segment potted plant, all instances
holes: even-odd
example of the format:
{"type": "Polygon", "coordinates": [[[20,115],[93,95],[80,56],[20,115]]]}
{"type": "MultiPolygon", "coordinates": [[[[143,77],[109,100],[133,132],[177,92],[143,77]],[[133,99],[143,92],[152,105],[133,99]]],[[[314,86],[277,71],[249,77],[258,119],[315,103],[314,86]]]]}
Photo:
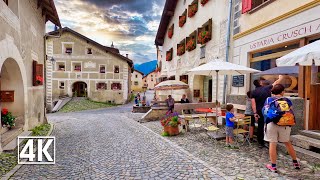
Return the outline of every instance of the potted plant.
{"type": "Polygon", "coordinates": [[[188,17],[193,17],[195,15],[198,10],[198,0],[196,3],[189,5],[188,12],[188,17]]]}
{"type": "Polygon", "coordinates": [[[9,109],[3,108],[1,111],[1,121],[2,125],[4,125],[8,127],[10,129],[15,126],[15,118],[12,114],[12,113],[7,110],[9,109]]]}
{"type": "Polygon", "coordinates": [[[178,46],[177,55],[180,56],[184,54],[185,52],[185,45],[183,44],[179,45],[178,46]]]}
{"type": "Polygon", "coordinates": [[[43,83],[43,78],[39,75],[36,76],[36,81],[37,85],[42,85],[43,83]]]}
{"type": "Polygon", "coordinates": [[[187,43],[186,46],[187,51],[191,51],[195,49],[196,47],[196,42],[195,38],[190,38],[187,43]]]}
{"type": "Polygon", "coordinates": [[[169,135],[171,136],[178,135],[179,133],[179,127],[178,127],[181,123],[180,118],[179,120],[178,114],[176,111],[175,113],[169,114],[168,114],[161,120],[161,124],[164,128],[164,132],[169,135]]]}
{"type": "Polygon", "coordinates": [[[186,16],[184,15],[182,16],[180,16],[179,19],[179,27],[183,27],[186,22],[186,16]]]}
{"type": "Polygon", "coordinates": [[[201,5],[203,6],[210,0],[201,0],[201,5]]]}
{"type": "Polygon", "coordinates": [[[208,31],[203,31],[199,32],[198,36],[198,40],[200,44],[204,44],[210,40],[211,38],[211,33],[208,31]]]}

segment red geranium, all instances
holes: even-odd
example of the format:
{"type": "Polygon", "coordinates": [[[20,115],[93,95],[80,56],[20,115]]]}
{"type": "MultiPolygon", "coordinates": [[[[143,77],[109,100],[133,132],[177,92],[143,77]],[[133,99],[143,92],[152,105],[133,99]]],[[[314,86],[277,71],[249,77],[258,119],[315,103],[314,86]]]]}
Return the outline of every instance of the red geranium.
{"type": "Polygon", "coordinates": [[[2,115],[7,115],[8,113],[8,109],[4,108],[3,108],[1,112],[2,115]]]}
{"type": "Polygon", "coordinates": [[[178,47],[177,55],[180,56],[184,54],[185,52],[185,48],[184,44],[180,45],[178,47]]]}
{"type": "Polygon", "coordinates": [[[203,6],[210,0],[201,0],[201,5],[203,6]]]}
{"type": "Polygon", "coordinates": [[[193,3],[195,4],[190,5],[188,11],[188,17],[193,17],[196,13],[198,10],[198,3],[193,3]]]}
{"type": "Polygon", "coordinates": [[[211,38],[211,33],[208,31],[201,31],[203,32],[199,32],[198,37],[198,41],[200,44],[204,44],[210,40],[211,38]]]}
{"type": "Polygon", "coordinates": [[[196,47],[196,43],[195,38],[190,38],[187,43],[186,45],[186,49],[189,51],[191,51],[195,49],[196,47]]]}
{"type": "Polygon", "coordinates": [[[180,16],[179,21],[179,27],[183,27],[183,26],[186,22],[186,16],[184,15],[182,16],[180,16]]]}
{"type": "Polygon", "coordinates": [[[43,83],[43,77],[42,77],[39,75],[37,75],[36,78],[36,82],[39,84],[43,83]]]}

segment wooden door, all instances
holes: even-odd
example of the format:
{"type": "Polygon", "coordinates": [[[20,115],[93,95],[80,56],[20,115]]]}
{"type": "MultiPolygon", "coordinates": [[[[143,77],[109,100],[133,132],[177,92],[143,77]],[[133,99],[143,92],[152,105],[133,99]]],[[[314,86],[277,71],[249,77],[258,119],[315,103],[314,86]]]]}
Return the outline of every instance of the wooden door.
{"type": "Polygon", "coordinates": [[[309,126],[309,130],[320,130],[320,84],[315,84],[317,85],[311,85],[310,92],[310,113],[308,125],[309,126]]]}

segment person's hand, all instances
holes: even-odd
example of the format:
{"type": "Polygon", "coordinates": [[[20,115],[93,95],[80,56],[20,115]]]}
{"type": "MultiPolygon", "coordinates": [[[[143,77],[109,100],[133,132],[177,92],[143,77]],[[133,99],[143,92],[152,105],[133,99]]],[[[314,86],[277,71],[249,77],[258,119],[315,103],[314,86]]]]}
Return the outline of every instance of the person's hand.
{"type": "Polygon", "coordinates": [[[256,122],[257,122],[260,117],[258,114],[254,114],[254,115],[256,122]]]}

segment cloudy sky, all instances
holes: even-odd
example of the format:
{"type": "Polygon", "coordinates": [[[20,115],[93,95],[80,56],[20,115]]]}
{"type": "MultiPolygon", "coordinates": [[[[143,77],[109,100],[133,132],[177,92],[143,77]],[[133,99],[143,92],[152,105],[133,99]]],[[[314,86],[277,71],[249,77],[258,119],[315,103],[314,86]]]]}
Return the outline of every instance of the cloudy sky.
{"type": "MultiPolygon", "coordinates": [[[[165,0],[55,0],[55,4],[63,27],[67,26],[92,39],[106,46],[110,46],[113,41],[116,48],[120,50],[121,54],[129,54],[129,57],[136,63],[144,62],[156,59],[156,50],[154,44],[155,35],[159,24],[165,0]]],[[[48,29],[52,31],[52,26],[49,25],[48,29]]]]}

